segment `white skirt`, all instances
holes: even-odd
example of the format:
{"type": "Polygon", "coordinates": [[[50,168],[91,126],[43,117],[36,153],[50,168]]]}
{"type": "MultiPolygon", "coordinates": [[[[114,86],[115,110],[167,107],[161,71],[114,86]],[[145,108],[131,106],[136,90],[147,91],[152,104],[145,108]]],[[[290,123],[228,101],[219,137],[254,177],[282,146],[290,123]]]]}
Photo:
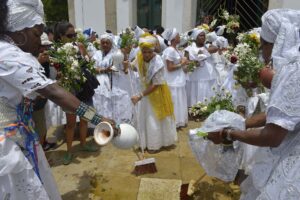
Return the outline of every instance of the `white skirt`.
{"type": "Polygon", "coordinates": [[[61,107],[49,100],[48,100],[45,106],[45,111],[46,125],[47,129],[48,129],[53,126],[57,126],[61,125],[66,124],[66,117],[65,113],[62,109],[61,107]]]}
{"type": "Polygon", "coordinates": [[[97,78],[100,83],[98,87],[95,91],[95,93],[93,97],[93,103],[97,113],[106,117],[114,119],[117,123],[131,123],[133,115],[133,105],[130,98],[129,93],[114,86],[113,85],[112,91],[110,87],[110,82],[107,76],[99,75],[101,76],[97,76],[97,78]]]}
{"type": "Polygon", "coordinates": [[[60,200],[61,198],[54,179],[44,153],[41,146],[37,146],[38,163],[39,173],[41,177],[41,181],[38,177],[34,171],[30,163],[15,142],[10,139],[6,139],[0,143],[0,149],[2,153],[0,157],[0,197],[4,199],[14,200],[25,199],[52,200],[60,200]]]}
{"type": "Polygon", "coordinates": [[[186,90],[185,86],[179,87],[177,87],[169,86],[171,92],[173,104],[174,106],[174,112],[176,123],[176,127],[178,127],[185,126],[188,122],[188,114],[187,97],[186,90]]]}
{"type": "Polygon", "coordinates": [[[176,129],[175,122],[172,117],[168,117],[162,120],[157,119],[150,103],[146,96],[138,105],[138,112],[137,125],[140,138],[140,144],[141,148],[146,148],[150,150],[159,150],[161,147],[173,145],[177,140],[177,134],[176,129]]]}
{"type": "Polygon", "coordinates": [[[200,101],[200,102],[204,102],[205,98],[206,99],[209,101],[210,98],[215,95],[215,90],[214,92],[212,88],[216,85],[216,79],[211,79],[213,80],[195,81],[188,81],[186,87],[188,103],[189,108],[190,107],[194,105],[200,101]]]}

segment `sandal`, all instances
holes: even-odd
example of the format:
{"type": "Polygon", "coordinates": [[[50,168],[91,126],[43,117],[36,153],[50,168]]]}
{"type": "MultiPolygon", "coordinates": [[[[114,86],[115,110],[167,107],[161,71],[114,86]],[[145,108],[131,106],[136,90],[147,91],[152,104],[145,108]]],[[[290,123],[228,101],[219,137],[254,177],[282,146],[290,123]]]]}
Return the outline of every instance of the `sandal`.
{"type": "Polygon", "coordinates": [[[99,149],[97,147],[90,145],[85,145],[81,147],[81,151],[92,152],[97,152],[99,149]]]}
{"type": "Polygon", "coordinates": [[[71,153],[67,152],[64,156],[63,160],[63,164],[65,165],[69,165],[72,161],[73,155],[71,153]]]}

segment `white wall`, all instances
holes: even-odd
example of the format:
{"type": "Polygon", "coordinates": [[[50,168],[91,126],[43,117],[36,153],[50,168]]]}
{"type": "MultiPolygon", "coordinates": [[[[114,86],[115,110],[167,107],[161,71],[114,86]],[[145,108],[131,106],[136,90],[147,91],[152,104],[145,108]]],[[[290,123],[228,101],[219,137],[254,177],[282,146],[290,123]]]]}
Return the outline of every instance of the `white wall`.
{"type": "Polygon", "coordinates": [[[196,10],[197,0],[162,0],[162,26],[165,28],[173,28],[175,27],[180,33],[183,32],[187,31],[191,29],[195,26],[196,18],[196,10]]]}
{"type": "Polygon", "coordinates": [[[105,4],[104,0],[70,0],[68,1],[69,5],[69,14],[70,22],[77,28],[85,29],[87,28],[91,28],[100,34],[104,32],[105,32],[106,28],[105,17],[105,4]]]}
{"type": "Polygon", "coordinates": [[[300,8],[300,1],[298,0],[269,0],[269,9],[284,8],[289,8],[299,10],[300,8]]]}
{"type": "Polygon", "coordinates": [[[136,7],[136,0],[117,0],[116,2],[116,6],[117,24],[117,31],[119,32],[127,28],[127,27],[131,27],[135,25],[136,25],[136,12],[137,14],[136,7]]]}

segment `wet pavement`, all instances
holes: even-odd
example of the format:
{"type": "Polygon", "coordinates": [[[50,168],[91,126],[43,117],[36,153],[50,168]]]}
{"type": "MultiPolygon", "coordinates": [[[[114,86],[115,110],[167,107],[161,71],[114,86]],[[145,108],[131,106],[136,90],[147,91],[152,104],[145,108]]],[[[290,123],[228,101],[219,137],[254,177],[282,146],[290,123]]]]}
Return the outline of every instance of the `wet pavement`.
{"type": "MultiPolygon", "coordinates": [[[[187,184],[192,180],[196,181],[196,190],[191,199],[204,200],[235,200],[239,199],[239,188],[232,184],[225,183],[207,176],[194,157],[188,143],[188,130],[194,128],[199,127],[199,122],[190,121],[187,127],[178,131],[178,142],[172,147],[164,150],[156,154],[145,154],[146,158],[152,157],[156,159],[156,165],[158,172],[153,174],[147,174],[140,176],[136,176],[132,174],[134,167],[133,165],[138,159],[133,150],[122,150],[115,148],[112,144],[99,148],[99,151],[95,153],[83,152],[79,151],[79,141],[73,142],[74,150],[74,158],[72,163],[67,166],[63,165],[62,159],[66,149],[66,145],[62,139],[58,140],[59,147],[52,151],[46,153],[63,200],[137,200],[171,200],[180,199],[180,184],[187,184]]],[[[62,127],[49,129],[50,138],[52,134],[63,136],[62,127]]],[[[92,137],[88,137],[88,143],[95,145],[92,137]]]]}

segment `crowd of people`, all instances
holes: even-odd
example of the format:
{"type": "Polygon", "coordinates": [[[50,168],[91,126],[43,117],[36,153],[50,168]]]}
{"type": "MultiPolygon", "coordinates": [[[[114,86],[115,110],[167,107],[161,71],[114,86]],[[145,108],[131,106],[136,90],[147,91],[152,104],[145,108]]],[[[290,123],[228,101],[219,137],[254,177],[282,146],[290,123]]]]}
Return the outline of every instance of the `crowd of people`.
{"type": "MultiPolygon", "coordinates": [[[[118,132],[120,123],[130,123],[139,131],[140,147],[151,153],[156,153],[177,143],[177,129],[187,126],[190,108],[199,102],[209,102],[211,98],[225,90],[231,92],[235,107],[245,106],[246,128],[252,128],[246,131],[234,130],[229,127],[220,131],[208,133],[207,138],[216,144],[226,143],[237,140],[247,144],[262,147],[270,147],[266,158],[252,154],[251,167],[245,166],[247,178],[242,181],[242,199],[297,199],[300,194],[299,171],[300,159],[298,130],[299,118],[299,85],[298,81],[300,52],[299,21],[300,12],[292,10],[269,10],[262,18],[262,28],[255,29],[255,33],[260,35],[261,43],[261,59],[275,69],[275,73],[270,90],[266,94],[271,99],[265,103],[266,107],[260,115],[254,115],[254,110],[245,91],[235,87],[237,81],[233,74],[237,66],[235,61],[229,61],[225,54],[230,44],[224,35],[224,26],[220,25],[214,30],[204,23],[185,33],[179,33],[175,28],[167,29],[158,26],[153,30],[138,27],[128,28],[120,34],[114,35],[108,30],[99,36],[91,28],[79,32],[70,22],[59,22],[52,28],[45,28],[43,6],[40,0],[25,1],[19,0],[2,0],[0,4],[0,122],[0,199],[61,199],[43,151],[55,148],[55,144],[48,142],[46,136],[47,130],[50,126],[65,125],[67,151],[63,159],[65,165],[72,163],[72,144],[77,123],[79,121],[80,143],[82,151],[93,152],[98,150],[97,146],[86,145],[86,139],[89,124],[96,125],[102,121],[108,122],[118,132]],[[57,48],[58,44],[62,46],[71,44],[78,60],[74,60],[70,70],[82,63],[93,63],[93,70],[83,72],[85,81],[78,87],[67,85],[63,82],[75,77],[66,77],[64,66],[56,67],[54,51],[61,52],[61,48],[57,48]]],[[[245,161],[243,165],[250,164],[245,161]]],[[[79,79],[74,83],[79,84],[79,79]]]]}

